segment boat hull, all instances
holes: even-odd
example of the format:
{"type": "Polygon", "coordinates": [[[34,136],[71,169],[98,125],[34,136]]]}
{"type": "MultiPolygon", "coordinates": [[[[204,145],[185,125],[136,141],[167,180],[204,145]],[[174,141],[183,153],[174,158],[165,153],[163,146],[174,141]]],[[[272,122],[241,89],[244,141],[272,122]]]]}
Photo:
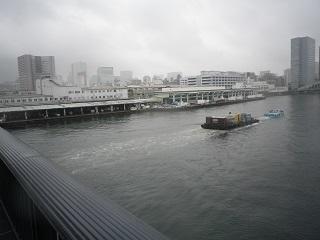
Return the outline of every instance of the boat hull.
{"type": "Polygon", "coordinates": [[[209,124],[205,123],[200,126],[205,129],[222,130],[229,130],[233,129],[250,125],[255,124],[253,123],[258,123],[259,121],[258,119],[254,119],[250,121],[251,122],[237,124],[233,125],[223,125],[213,124],[209,124]]]}

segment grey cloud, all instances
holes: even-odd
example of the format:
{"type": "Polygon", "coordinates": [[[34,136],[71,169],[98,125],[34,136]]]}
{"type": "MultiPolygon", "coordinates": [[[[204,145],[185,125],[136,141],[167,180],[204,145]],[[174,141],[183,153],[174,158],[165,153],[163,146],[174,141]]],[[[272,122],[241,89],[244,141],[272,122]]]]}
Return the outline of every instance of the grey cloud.
{"type": "Polygon", "coordinates": [[[270,1],[234,0],[223,1],[211,0],[134,0],[58,0],[52,1],[30,0],[12,0],[2,2],[0,6],[0,28],[1,36],[0,81],[16,80],[16,57],[26,53],[38,55],[52,55],[56,57],[57,72],[66,76],[72,62],[82,60],[88,63],[89,73],[93,74],[99,65],[114,66],[116,70],[131,69],[138,76],[148,73],[165,73],[171,71],[181,71],[187,74],[195,74],[204,69],[220,70],[257,71],[269,69],[280,73],[289,66],[290,48],[290,37],[309,35],[316,39],[318,45],[320,40],[319,23],[320,2],[315,0],[274,0],[270,1]]]}

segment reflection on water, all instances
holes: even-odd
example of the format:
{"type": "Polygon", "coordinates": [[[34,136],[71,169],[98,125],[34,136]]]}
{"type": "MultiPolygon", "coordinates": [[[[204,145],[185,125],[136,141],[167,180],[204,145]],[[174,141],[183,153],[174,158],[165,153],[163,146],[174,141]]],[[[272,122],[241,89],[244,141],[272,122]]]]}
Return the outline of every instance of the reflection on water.
{"type": "Polygon", "coordinates": [[[41,152],[80,181],[94,189],[103,196],[113,199],[126,208],[173,239],[318,239],[320,235],[320,173],[319,149],[320,130],[318,126],[320,115],[320,95],[298,95],[271,98],[261,101],[181,112],[150,112],[129,115],[107,116],[55,124],[42,125],[13,131],[14,134],[41,152]],[[230,131],[216,131],[201,129],[200,124],[204,122],[207,115],[220,115],[230,112],[248,112],[262,121],[258,124],[230,131]],[[263,118],[263,114],[273,108],[282,108],[285,112],[284,118],[276,119],[263,118]]]}

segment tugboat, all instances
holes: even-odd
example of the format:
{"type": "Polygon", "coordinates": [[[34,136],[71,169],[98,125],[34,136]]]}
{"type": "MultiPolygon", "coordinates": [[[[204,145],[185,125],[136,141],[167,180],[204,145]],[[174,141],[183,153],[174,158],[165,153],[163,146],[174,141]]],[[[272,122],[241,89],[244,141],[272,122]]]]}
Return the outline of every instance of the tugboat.
{"type": "Polygon", "coordinates": [[[240,113],[232,114],[231,111],[228,115],[220,117],[212,116],[210,116],[206,117],[206,122],[200,126],[203,128],[206,129],[224,130],[228,130],[257,123],[259,122],[259,120],[252,117],[251,114],[247,113],[240,113]]]}
{"type": "Polygon", "coordinates": [[[284,116],[284,111],[282,110],[277,109],[273,109],[268,112],[264,114],[264,116],[272,118],[276,118],[284,116]]]}

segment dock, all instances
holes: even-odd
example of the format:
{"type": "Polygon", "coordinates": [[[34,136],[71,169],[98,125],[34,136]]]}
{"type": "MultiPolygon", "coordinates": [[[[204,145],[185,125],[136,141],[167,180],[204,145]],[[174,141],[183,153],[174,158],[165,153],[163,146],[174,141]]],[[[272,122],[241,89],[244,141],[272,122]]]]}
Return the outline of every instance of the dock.
{"type": "Polygon", "coordinates": [[[45,121],[62,119],[71,118],[77,118],[81,117],[98,115],[129,112],[139,110],[143,110],[145,106],[153,105],[155,101],[148,99],[134,99],[130,100],[105,101],[87,102],[68,103],[54,104],[35,105],[17,106],[13,106],[0,108],[0,126],[5,127],[27,123],[41,122],[45,121]]]}

